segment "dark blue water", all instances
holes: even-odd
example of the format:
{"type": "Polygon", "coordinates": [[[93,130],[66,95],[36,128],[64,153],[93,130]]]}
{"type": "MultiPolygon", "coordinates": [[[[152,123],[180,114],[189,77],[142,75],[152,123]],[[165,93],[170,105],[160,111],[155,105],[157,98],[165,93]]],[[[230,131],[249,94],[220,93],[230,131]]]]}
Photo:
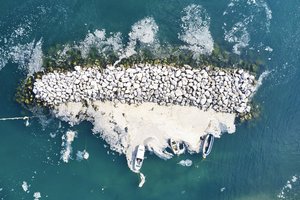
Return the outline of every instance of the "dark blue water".
{"type": "Polygon", "coordinates": [[[277,195],[283,191],[286,199],[300,200],[300,181],[292,182],[292,176],[300,177],[300,81],[299,59],[300,33],[300,2],[295,0],[286,1],[272,0],[247,0],[178,1],[174,0],[134,1],[130,0],[116,1],[42,1],[26,0],[0,1],[0,117],[32,116],[33,114],[15,101],[15,93],[20,80],[26,76],[30,67],[34,66],[33,61],[39,60],[30,56],[35,45],[41,39],[42,49],[44,53],[54,45],[83,41],[88,32],[105,29],[107,34],[121,32],[124,46],[129,39],[128,35],[133,24],[146,17],[152,17],[159,28],[156,38],[161,45],[180,45],[184,43],[178,39],[178,34],[183,34],[181,27],[181,17],[185,15],[184,8],[192,4],[201,5],[210,19],[209,29],[213,40],[223,48],[245,56],[251,50],[256,52],[265,62],[266,70],[271,71],[259,89],[254,99],[261,107],[260,118],[237,125],[237,131],[232,135],[224,135],[221,139],[216,141],[211,155],[204,161],[197,155],[187,155],[167,161],[161,160],[153,155],[148,155],[142,170],[148,179],[142,189],[137,187],[139,180],[138,176],[128,170],[125,158],[110,151],[103,141],[92,134],[92,124],[85,123],[70,128],[68,124],[62,123],[48,115],[30,119],[30,126],[25,126],[24,120],[0,121],[0,199],[33,199],[33,192],[40,192],[43,199],[190,199],[267,200],[280,199],[277,195]],[[69,129],[78,131],[78,135],[73,144],[73,158],[78,150],[87,149],[90,154],[89,160],[80,162],[73,160],[66,164],[60,161],[61,136],[69,129]],[[181,159],[190,158],[194,164],[190,167],[184,167],[177,164],[181,159]],[[24,192],[21,186],[24,180],[29,184],[29,193],[24,192]],[[292,188],[286,185],[289,180],[292,188]],[[50,133],[57,135],[51,138],[50,133]]]}

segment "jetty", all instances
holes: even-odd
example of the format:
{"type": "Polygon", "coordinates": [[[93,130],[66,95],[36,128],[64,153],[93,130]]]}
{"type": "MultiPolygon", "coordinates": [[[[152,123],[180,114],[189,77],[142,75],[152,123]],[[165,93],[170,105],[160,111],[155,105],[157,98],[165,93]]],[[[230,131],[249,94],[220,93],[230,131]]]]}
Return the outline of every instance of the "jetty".
{"type": "Polygon", "coordinates": [[[151,102],[160,105],[171,105],[194,106],[204,110],[212,109],[218,112],[235,113],[243,113],[250,112],[251,108],[249,101],[256,88],[255,76],[242,69],[215,69],[211,67],[207,67],[200,69],[194,69],[187,65],[185,67],[179,68],[161,65],[140,64],[129,68],[108,66],[104,69],[100,69],[96,67],[85,68],[76,66],[74,71],[62,72],[55,71],[50,73],[44,74],[41,79],[35,79],[33,91],[36,98],[41,100],[47,105],[57,105],[67,102],[75,102],[99,100],[104,101],[111,101],[130,104],[140,104],[144,102],[151,102]]]}

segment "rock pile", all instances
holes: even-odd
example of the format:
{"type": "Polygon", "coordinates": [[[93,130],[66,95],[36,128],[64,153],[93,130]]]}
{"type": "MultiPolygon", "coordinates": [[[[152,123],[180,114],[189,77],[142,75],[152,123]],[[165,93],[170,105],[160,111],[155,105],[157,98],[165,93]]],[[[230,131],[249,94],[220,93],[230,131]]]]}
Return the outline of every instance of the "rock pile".
{"type": "Polygon", "coordinates": [[[205,110],[210,109],[220,112],[235,113],[233,112],[245,113],[250,111],[249,101],[256,88],[256,84],[255,77],[248,72],[241,69],[228,70],[220,69],[211,69],[207,67],[203,69],[193,69],[187,65],[182,68],[178,68],[160,65],[152,66],[148,64],[139,64],[131,68],[115,67],[109,66],[105,69],[93,68],[83,68],[76,66],[74,71],[70,72],[53,72],[43,75],[41,79],[35,79],[33,91],[36,98],[41,100],[48,105],[56,105],[67,102],[79,102],[85,100],[89,101],[92,100],[113,101],[131,104],[139,104],[143,102],[153,102],[162,105],[170,105],[195,106],[205,110]]]}

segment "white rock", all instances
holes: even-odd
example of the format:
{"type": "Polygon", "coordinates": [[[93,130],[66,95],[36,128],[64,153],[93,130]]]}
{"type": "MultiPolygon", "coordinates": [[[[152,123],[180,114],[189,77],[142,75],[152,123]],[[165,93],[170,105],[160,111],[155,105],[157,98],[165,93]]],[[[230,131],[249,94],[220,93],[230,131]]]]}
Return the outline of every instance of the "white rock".
{"type": "Polygon", "coordinates": [[[182,87],[183,86],[182,81],[179,81],[178,83],[178,87],[182,87]]]}
{"type": "Polygon", "coordinates": [[[183,94],[181,90],[179,89],[178,88],[175,92],[176,97],[182,96],[183,94]]]}
{"type": "Polygon", "coordinates": [[[240,74],[241,74],[245,71],[243,69],[239,69],[238,72],[240,74]]]}
{"type": "Polygon", "coordinates": [[[249,79],[254,80],[255,80],[255,76],[251,75],[250,74],[249,79]]]}
{"type": "Polygon", "coordinates": [[[122,71],[118,72],[115,74],[116,81],[117,80],[119,80],[124,74],[124,72],[122,71]]]}
{"type": "Polygon", "coordinates": [[[140,84],[134,83],[133,84],[133,88],[138,89],[136,88],[140,88],[140,84]]]}
{"type": "Polygon", "coordinates": [[[147,82],[147,78],[146,77],[142,77],[141,82],[143,83],[147,82]]]}
{"type": "Polygon", "coordinates": [[[185,86],[188,84],[188,79],[184,78],[182,80],[182,85],[185,86]]]}
{"type": "Polygon", "coordinates": [[[191,70],[187,70],[189,69],[185,70],[186,74],[189,75],[193,75],[195,73],[191,70]]]}
{"type": "Polygon", "coordinates": [[[244,113],[246,108],[244,107],[237,107],[236,110],[238,113],[244,113]]]}
{"type": "Polygon", "coordinates": [[[201,73],[203,78],[208,78],[208,73],[204,70],[203,70],[199,73],[201,73]]]}
{"type": "Polygon", "coordinates": [[[225,74],[225,72],[223,71],[219,71],[219,75],[222,76],[226,75],[225,74]]]}
{"type": "Polygon", "coordinates": [[[81,71],[81,66],[75,66],[74,69],[79,72],[81,71]]]}
{"type": "Polygon", "coordinates": [[[230,112],[231,111],[243,113],[248,112],[251,108],[248,104],[251,96],[255,90],[255,77],[244,70],[239,70],[228,73],[224,70],[213,71],[208,68],[205,70],[193,70],[189,67],[178,69],[170,67],[154,66],[148,65],[144,66],[126,69],[119,67],[115,68],[109,67],[102,72],[97,70],[99,69],[75,67],[75,71],[63,74],[58,72],[48,73],[34,83],[33,92],[36,98],[43,100],[51,105],[57,105],[63,102],[72,101],[80,102],[84,99],[99,100],[116,100],[129,103],[135,103],[143,101],[148,102],[158,102],[160,105],[171,104],[175,101],[182,105],[191,105],[205,107],[214,105],[212,108],[218,111],[230,112]]]}
{"type": "Polygon", "coordinates": [[[250,75],[246,72],[245,71],[242,75],[243,80],[244,79],[248,79],[250,75]]]}
{"type": "Polygon", "coordinates": [[[153,84],[152,87],[155,91],[156,90],[158,89],[158,84],[153,84]]]}
{"type": "Polygon", "coordinates": [[[203,105],[205,104],[207,100],[206,99],[204,96],[200,101],[200,104],[203,105]]]}
{"type": "Polygon", "coordinates": [[[122,82],[125,83],[129,82],[130,79],[127,77],[122,77],[122,82]]]}
{"type": "Polygon", "coordinates": [[[210,96],[210,93],[207,89],[204,93],[205,96],[208,97],[210,96]]]}
{"type": "Polygon", "coordinates": [[[84,80],[86,82],[89,80],[86,74],[83,74],[82,76],[82,80],[84,80]]]}
{"type": "Polygon", "coordinates": [[[66,93],[71,94],[72,94],[73,90],[71,88],[67,88],[69,89],[66,89],[66,93]]]}
{"type": "Polygon", "coordinates": [[[181,70],[177,70],[175,74],[175,77],[179,77],[181,73],[181,70]]]}
{"type": "Polygon", "coordinates": [[[77,85],[81,82],[79,81],[81,80],[77,79],[73,82],[77,85]]]}
{"type": "Polygon", "coordinates": [[[246,108],[246,112],[248,112],[248,114],[251,110],[251,106],[247,106],[246,108]]]}

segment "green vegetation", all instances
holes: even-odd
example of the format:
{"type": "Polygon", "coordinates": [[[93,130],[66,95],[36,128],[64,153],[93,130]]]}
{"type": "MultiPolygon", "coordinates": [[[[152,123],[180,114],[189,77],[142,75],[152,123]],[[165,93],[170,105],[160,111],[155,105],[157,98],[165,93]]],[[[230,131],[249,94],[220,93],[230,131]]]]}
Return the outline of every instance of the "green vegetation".
{"type": "Polygon", "coordinates": [[[34,84],[34,80],[37,79],[41,78],[43,72],[39,72],[37,73],[36,73],[32,76],[25,78],[27,79],[22,80],[17,89],[16,96],[16,101],[21,104],[28,107],[36,105],[39,106],[43,106],[43,102],[38,99],[35,98],[33,91],[34,84]]]}
{"type": "MultiPolygon", "coordinates": [[[[119,64],[124,66],[126,68],[138,63],[161,64],[166,64],[180,67],[186,64],[196,68],[203,66],[212,66],[222,68],[242,68],[256,74],[259,72],[264,63],[262,61],[254,52],[248,52],[247,55],[242,58],[236,54],[230,53],[222,49],[216,44],[211,55],[200,55],[196,58],[190,51],[182,49],[178,47],[166,48],[161,47],[154,50],[145,48],[140,50],[135,54],[128,58],[124,58],[119,64]]],[[[75,48],[71,48],[64,52],[64,48],[61,44],[54,47],[50,48],[44,59],[44,67],[47,69],[73,69],[74,66],[79,65],[87,67],[94,66],[98,66],[104,68],[109,64],[115,63],[118,59],[116,52],[108,51],[104,53],[99,52],[96,48],[91,48],[86,58],[83,58],[80,51],[75,48]]]]}

